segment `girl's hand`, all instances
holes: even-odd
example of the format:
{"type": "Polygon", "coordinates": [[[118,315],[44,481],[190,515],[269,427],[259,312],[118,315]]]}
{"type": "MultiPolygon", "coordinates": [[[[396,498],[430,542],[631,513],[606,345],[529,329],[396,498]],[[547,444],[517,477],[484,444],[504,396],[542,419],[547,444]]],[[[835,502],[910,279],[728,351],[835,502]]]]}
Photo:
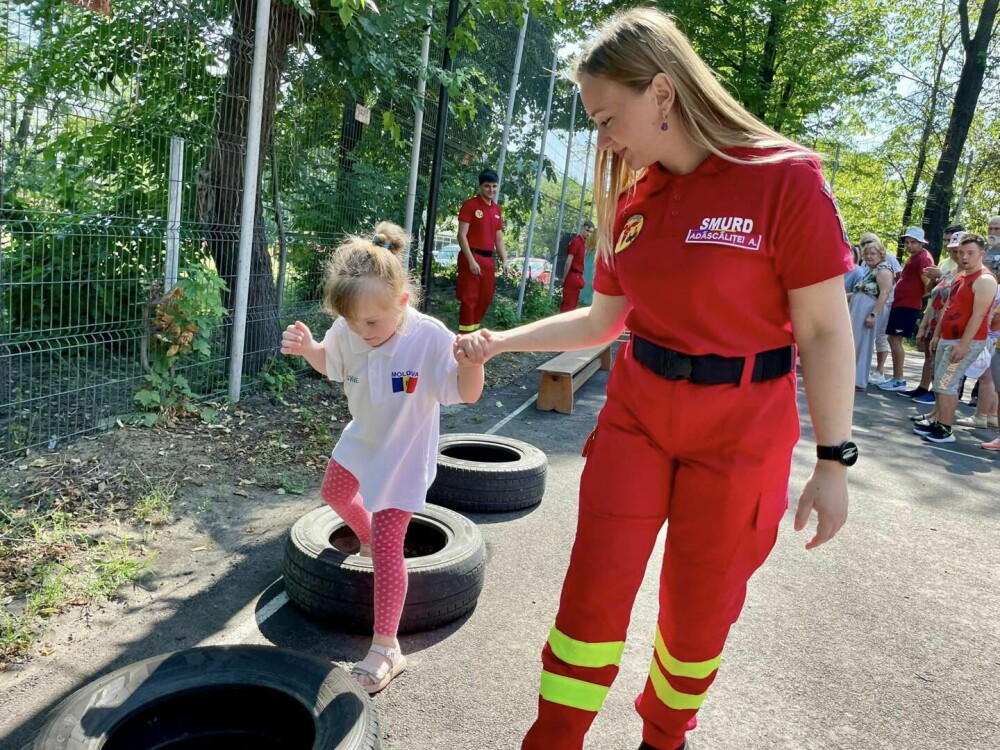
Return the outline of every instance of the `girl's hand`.
{"type": "Polygon", "coordinates": [[[870,315],[866,317],[864,322],[864,326],[869,329],[874,328],[876,321],[876,317],[870,315]]]}
{"type": "Polygon", "coordinates": [[[818,521],[815,535],[806,544],[806,549],[812,549],[832,539],[846,522],[848,513],[847,468],[835,462],[818,461],[815,469],[806,484],[800,497],[795,518],[794,527],[797,532],[805,528],[814,509],[817,513],[818,521]]]}
{"type": "Polygon", "coordinates": [[[289,325],[282,334],[281,353],[288,355],[305,356],[309,348],[314,342],[310,329],[305,324],[300,321],[296,321],[293,325],[289,325]]]}
{"type": "Polygon", "coordinates": [[[456,360],[461,364],[483,365],[492,355],[492,335],[487,329],[481,329],[474,332],[457,336],[454,349],[456,360]]]}

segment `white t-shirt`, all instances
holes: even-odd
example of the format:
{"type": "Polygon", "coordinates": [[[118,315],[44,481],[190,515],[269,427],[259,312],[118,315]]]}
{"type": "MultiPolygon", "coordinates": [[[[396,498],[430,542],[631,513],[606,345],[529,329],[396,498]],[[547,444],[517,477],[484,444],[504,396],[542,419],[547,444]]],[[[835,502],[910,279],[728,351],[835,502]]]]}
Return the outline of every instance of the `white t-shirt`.
{"type": "Polygon", "coordinates": [[[436,475],[441,404],[459,404],[457,364],[453,354],[454,335],[441,322],[408,307],[401,329],[388,341],[375,349],[349,330],[344,318],[337,319],[324,336],[327,377],[342,382],[352,418],[334,449],[332,457],[358,479],[365,509],[371,512],[391,508],[413,512],[424,508],[426,492],[436,475]]]}

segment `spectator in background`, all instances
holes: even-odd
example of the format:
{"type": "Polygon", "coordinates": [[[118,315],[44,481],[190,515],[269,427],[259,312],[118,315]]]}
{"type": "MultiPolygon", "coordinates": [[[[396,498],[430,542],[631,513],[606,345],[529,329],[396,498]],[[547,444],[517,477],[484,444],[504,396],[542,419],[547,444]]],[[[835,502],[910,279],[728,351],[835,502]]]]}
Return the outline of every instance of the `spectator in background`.
{"type": "Polygon", "coordinates": [[[866,243],[863,257],[864,265],[864,275],[855,285],[849,301],[849,306],[856,358],[855,391],[865,391],[867,387],[874,343],[877,319],[887,304],[893,285],[893,274],[885,261],[886,253],[885,247],[878,241],[866,243]]]}
{"type": "Polygon", "coordinates": [[[923,230],[918,227],[910,227],[902,237],[908,258],[895,287],[893,303],[887,324],[887,329],[893,368],[892,379],[880,384],[879,389],[898,392],[907,391],[907,384],[904,378],[905,350],[903,346],[903,340],[913,335],[922,308],[925,285],[921,275],[924,268],[933,265],[933,260],[926,248],[927,244],[923,230]]]}
{"type": "MultiPolygon", "coordinates": [[[[875,385],[880,385],[887,380],[884,373],[885,364],[890,352],[890,348],[886,332],[888,320],[894,297],[894,287],[902,268],[895,255],[886,251],[885,260],[893,274],[893,287],[886,305],[882,310],[876,322],[875,337],[876,369],[869,373],[868,381],[875,385]]],[[[882,244],[879,237],[873,233],[867,232],[860,237],[860,250],[863,254],[865,246],[870,243],[875,242],[882,244]]]]}
{"type": "Polygon", "coordinates": [[[588,220],[583,222],[580,233],[571,240],[567,248],[567,254],[562,276],[562,282],[563,294],[560,312],[566,312],[577,308],[581,291],[585,285],[584,273],[586,249],[587,243],[593,231],[593,224],[588,220]]]}
{"type": "Polygon", "coordinates": [[[986,253],[984,260],[984,266],[988,268],[994,276],[1000,280],[1000,216],[996,216],[989,220],[988,227],[986,253]]]}
{"type": "Polygon", "coordinates": [[[935,355],[936,422],[917,422],[913,430],[928,442],[949,443],[955,441],[952,429],[958,398],[959,383],[970,366],[985,348],[989,321],[987,317],[992,308],[998,289],[997,281],[982,263],[985,253],[985,239],[971,233],[962,238],[958,253],[960,271],[953,280],[948,301],[929,348],[935,355]]]}
{"type": "Polygon", "coordinates": [[[854,266],[851,270],[844,274],[844,280],[845,290],[849,298],[854,289],[854,286],[867,274],[867,269],[862,259],[861,245],[852,245],[851,248],[854,262],[854,266]]]}

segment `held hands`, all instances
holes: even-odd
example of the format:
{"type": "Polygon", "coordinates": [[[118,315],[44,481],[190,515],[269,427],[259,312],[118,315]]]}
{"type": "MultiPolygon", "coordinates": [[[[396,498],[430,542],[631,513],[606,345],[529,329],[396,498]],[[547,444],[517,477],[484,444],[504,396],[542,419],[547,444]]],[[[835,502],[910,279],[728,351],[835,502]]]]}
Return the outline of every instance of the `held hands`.
{"type": "Polygon", "coordinates": [[[833,538],[845,523],[848,515],[847,469],[836,462],[818,461],[815,469],[806,484],[800,497],[795,517],[794,525],[795,531],[801,531],[806,527],[813,509],[817,513],[818,521],[815,535],[806,543],[806,549],[813,549],[833,538]]]}
{"type": "Polygon", "coordinates": [[[933,266],[928,266],[922,270],[922,275],[933,281],[937,281],[943,275],[939,267],[933,266]]]}
{"type": "Polygon", "coordinates": [[[305,324],[300,321],[296,321],[293,325],[289,325],[282,334],[281,351],[282,354],[299,356],[306,356],[311,346],[315,343],[310,330],[305,324]]]}
{"type": "Polygon", "coordinates": [[[494,355],[493,334],[484,328],[473,332],[457,336],[454,347],[454,354],[459,365],[480,366],[484,365],[486,361],[494,355]]]}

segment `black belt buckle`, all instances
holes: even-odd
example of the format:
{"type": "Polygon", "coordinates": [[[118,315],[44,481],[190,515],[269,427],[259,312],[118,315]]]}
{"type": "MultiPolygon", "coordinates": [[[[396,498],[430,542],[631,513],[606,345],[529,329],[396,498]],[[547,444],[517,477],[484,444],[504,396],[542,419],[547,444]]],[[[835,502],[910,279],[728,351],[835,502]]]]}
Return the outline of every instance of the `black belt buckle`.
{"type": "Polygon", "coordinates": [[[665,356],[663,361],[664,365],[662,376],[669,380],[690,380],[692,376],[693,363],[692,358],[678,353],[671,350],[662,350],[665,356]]]}

